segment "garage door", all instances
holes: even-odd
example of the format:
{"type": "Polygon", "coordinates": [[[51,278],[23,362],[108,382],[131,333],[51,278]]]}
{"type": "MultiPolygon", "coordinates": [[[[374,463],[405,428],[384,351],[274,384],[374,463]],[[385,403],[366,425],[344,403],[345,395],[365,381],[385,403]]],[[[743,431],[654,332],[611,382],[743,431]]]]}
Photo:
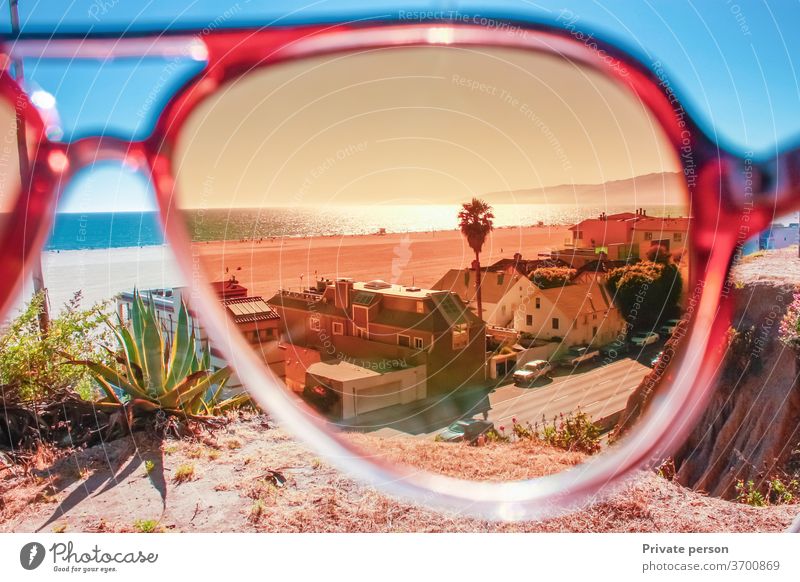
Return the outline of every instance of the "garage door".
{"type": "Polygon", "coordinates": [[[386,384],[358,390],[355,411],[356,415],[361,414],[401,403],[401,382],[391,382],[386,384]]]}

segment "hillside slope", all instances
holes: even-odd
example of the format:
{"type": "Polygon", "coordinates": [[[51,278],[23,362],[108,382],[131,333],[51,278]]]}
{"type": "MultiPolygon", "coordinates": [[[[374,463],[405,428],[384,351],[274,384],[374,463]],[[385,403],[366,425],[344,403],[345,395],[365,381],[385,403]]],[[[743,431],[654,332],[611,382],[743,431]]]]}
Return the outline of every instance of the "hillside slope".
{"type": "Polygon", "coordinates": [[[737,314],[733,327],[741,332],[752,327],[753,339],[750,345],[742,347],[738,359],[751,357],[746,370],[737,370],[730,352],[716,391],[696,430],[676,457],[677,480],[685,485],[725,498],[734,498],[736,479],[753,480],[756,485],[776,474],[782,474],[794,462],[800,448],[800,385],[795,354],[778,341],[778,328],[800,280],[800,262],[796,248],[777,251],[766,251],[763,255],[747,259],[732,273],[737,286],[731,291],[737,314]]]}
{"type": "MultiPolygon", "coordinates": [[[[44,463],[31,477],[0,470],[0,532],[60,531],[135,531],[148,524],[161,531],[221,532],[232,531],[291,532],[614,532],[781,531],[789,525],[798,506],[754,508],[701,495],[649,472],[642,472],[611,496],[579,512],[542,522],[500,524],[434,512],[388,497],[354,482],[315,456],[281,430],[259,417],[237,421],[200,442],[168,441],[162,445],[145,435],[122,439],[101,447],[94,447],[53,463],[44,463]],[[190,467],[193,473],[184,483],[176,483],[177,474],[190,467]],[[273,470],[286,479],[282,487],[275,486],[273,470]]],[[[583,458],[579,455],[525,442],[513,444],[495,444],[480,448],[415,439],[383,439],[366,435],[352,435],[353,439],[388,460],[414,460],[417,466],[449,473],[458,471],[473,479],[512,478],[567,468],[583,458]]]]}

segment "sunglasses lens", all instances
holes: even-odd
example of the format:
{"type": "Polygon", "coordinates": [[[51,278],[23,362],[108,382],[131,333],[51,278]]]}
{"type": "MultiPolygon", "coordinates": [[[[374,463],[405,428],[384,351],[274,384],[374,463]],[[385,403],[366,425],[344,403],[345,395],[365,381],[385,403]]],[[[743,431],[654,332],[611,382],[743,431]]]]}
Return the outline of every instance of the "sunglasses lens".
{"type": "MultiPolygon", "coordinates": [[[[683,327],[680,321],[690,303],[689,220],[685,180],[674,150],[647,109],[625,86],[597,71],[556,56],[504,48],[437,46],[358,51],[291,61],[259,69],[224,86],[192,111],[178,140],[174,162],[180,208],[191,238],[200,281],[223,303],[238,343],[212,346],[214,354],[234,354],[245,344],[312,411],[348,433],[345,437],[383,460],[475,480],[509,480],[561,471],[613,446],[614,438],[632,426],[655,393],[667,389],[683,327]]],[[[226,389],[242,390],[235,376],[226,389]]]]}
{"type": "Polygon", "coordinates": [[[8,226],[11,213],[15,207],[20,195],[20,173],[17,143],[17,127],[14,107],[11,104],[0,100],[0,128],[3,132],[3,140],[0,146],[0,237],[4,236],[5,230],[8,226]]]}

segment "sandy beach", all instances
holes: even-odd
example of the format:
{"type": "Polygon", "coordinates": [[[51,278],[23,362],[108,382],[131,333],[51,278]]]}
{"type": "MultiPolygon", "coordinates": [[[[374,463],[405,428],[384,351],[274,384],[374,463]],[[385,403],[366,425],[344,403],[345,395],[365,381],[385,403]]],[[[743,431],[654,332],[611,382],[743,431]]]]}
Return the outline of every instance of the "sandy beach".
{"type": "MultiPolygon", "coordinates": [[[[267,297],[280,288],[298,290],[311,284],[318,278],[350,277],[356,280],[382,279],[392,283],[430,287],[450,269],[469,267],[475,255],[460,232],[454,230],[422,233],[301,238],[265,239],[260,243],[252,241],[224,241],[195,244],[194,252],[198,253],[209,278],[219,280],[234,275],[251,293],[267,297]]],[[[487,241],[481,255],[481,264],[488,265],[504,257],[510,258],[517,252],[528,258],[535,258],[538,253],[563,245],[570,233],[565,227],[497,228],[487,241]]]]}
{"type": "MultiPolygon", "coordinates": [[[[421,233],[266,239],[262,241],[222,241],[194,244],[193,252],[197,252],[209,279],[223,279],[233,274],[251,293],[268,297],[279,288],[299,289],[314,283],[315,276],[332,278],[345,276],[360,280],[383,279],[391,282],[426,287],[435,283],[448,269],[468,267],[475,256],[460,233],[454,230],[421,233]]],[[[87,306],[135,287],[142,289],[183,285],[182,280],[170,246],[164,246],[47,252],[43,253],[43,268],[52,308],[57,312],[76,290],[83,290],[83,304],[87,306]]],[[[531,258],[552,248],[562,246],[570,233],[565,227],[497,228],[488,239],[481,255],[482,264],[487,265],[518,252],[531,258]]],[[[30,296],[30,287],[28,283],[24,297],[30,296]]]]}

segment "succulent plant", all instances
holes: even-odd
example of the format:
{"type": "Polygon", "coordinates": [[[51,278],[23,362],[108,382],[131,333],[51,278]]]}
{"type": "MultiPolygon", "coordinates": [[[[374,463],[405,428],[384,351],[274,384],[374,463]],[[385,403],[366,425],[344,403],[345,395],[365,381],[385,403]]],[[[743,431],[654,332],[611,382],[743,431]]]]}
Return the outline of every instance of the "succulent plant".
{"type": "Polygon", "coordinates": [[[130,404],[138,410],[151,411],[161,410],[169,413],[192,416],[205,415],[216,415],[246,402],[248,398],[245,393],[220,401],[223,387],[231,374],[229,366],[212,371],[208,346],[199,353],[195,331],[186,305],[181,301],[176,326],[170,341],[166,341],[152,298],[146,305],[139,292],[135,290],[130,320],[126,326],[119,318],[117,324],[111,326],[118,343],[118,349],[112,352],[117,363],[116,369],[100,363],[85,360],[76,362],[88,368],[105,394],[105,401],[121,404],[130,404]]]}

